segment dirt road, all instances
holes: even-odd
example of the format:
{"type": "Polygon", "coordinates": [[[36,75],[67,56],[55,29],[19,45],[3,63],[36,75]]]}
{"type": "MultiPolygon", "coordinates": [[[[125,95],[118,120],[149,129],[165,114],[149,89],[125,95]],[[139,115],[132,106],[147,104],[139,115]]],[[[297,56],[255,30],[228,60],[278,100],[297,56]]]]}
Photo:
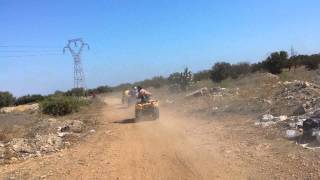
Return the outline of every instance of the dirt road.
{"type": "MultiPolygon", "coordinates": [[[[227,121],[228,117],[219,117],[227,120],[223,126],[220,123],[182,116],[166,108],[162,108],[160,120],[133,122],[133,109],[123,107],[120,103],[120,99],[112,98],[105,99],[108,104],[104,109],[100,125],[95,133],[87,137],[80,143],[70,148],[54,154],[29,160],[18,164],[13,164],[0,167],[0,179],[107,179],[134,179],[138,180],[147,179],[153,180],[178,179],[295,179],[304,176],[300,165],[301,159],[293,163],[288,155],[293,154],[294,158],[300,156],[298,151],[281,153],[282,148],[273,147],[268,139],[257,141],[259,135],[254,135],[250,129],[243,132],[243,127],[248,125],[245,117],[239,117],[238,126],[234,126],[233,121],[227,121]],[[293,170],[298,168],[302,171],[297,173],[293,170]]],[[[307,177],[312,179],[319,176],[318,171],[310,169],[314,174],[307,177]]],[[[290,143],[279,140],[279,145],[293,147],[290,143]]]]}

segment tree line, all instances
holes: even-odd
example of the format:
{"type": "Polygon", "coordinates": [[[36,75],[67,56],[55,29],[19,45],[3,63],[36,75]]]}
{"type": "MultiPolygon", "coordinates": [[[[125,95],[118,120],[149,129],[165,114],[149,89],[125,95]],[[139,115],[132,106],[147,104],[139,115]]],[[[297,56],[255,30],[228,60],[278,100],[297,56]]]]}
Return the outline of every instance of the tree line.
{"type": "Polygon", "coordinates": [[[272,53],[265,59],[259,62],[255,63],[242,62],[233,64],[223,61],[218,62],[213,65],[211,69],[209,69],[193,73],[186,67],[182,72],[176,72],[169,75],[168,77],[158,76],[138,82],[121,84],[115,87],[105,86],[101,86],[91,89],[74,88],[65,92],[57,91],[53,94],[47,96],[43,96],[38,94],[34,95],[28,95],[16,98],[9,92],[0,92],[0,108],[5,106],[27,104],[41,101],[50,96],[84,96],[94,94],[106,93],[114,91],[118,91],[131,88],[134,86],[140,85],[147,88],[150,87],[159,88],[166,85],[173,86],[184,92],[192,83],[203,80],[211,80],[214,82],[220,82],[229,78],[236,79],[242,76],[244,76],[250,73],[261,72],[268,72],[274,74],[279,74],[284,70],[282,69],[294,70],[299,67],[303,66],[308,70],[315,70],[319,68],[320,60],[320,54],[304,55],[296,55],[289,57],[287,51],[278,51],[272,53]]]}
{"type": "Polygon", "coordinates": [[[0,108],[3,107],[10,106],[14,106],[27,104],[41,102],[47,99],[49,99],[53,97],[61,96],[70,97],[75,97],[88,96],[93,94],[97,94],[104,93],[112,92],[112,88],[108,86],[99,86],[99,87],[91,89],[75,88],[72,89],[64,92],[62,91],[55,91],[53,94],[45,95],[36,94],[32,95],[26,95],[19,97],[14,97],[11,93],[7,91],[3,92],[0,91],[0,108]]]}

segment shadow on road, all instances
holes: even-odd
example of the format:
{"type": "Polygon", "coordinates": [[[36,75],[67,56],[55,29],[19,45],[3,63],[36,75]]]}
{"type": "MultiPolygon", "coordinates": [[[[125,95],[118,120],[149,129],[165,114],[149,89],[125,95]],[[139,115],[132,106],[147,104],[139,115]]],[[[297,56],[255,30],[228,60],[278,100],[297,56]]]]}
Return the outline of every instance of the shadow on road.
{"type": "Polygon", "coordinates": [[[124,124],[137,123],[147,121],[155,121],[153,120],[152,120],[145,118],[137,120],[138,119],[132,118],[128,118],[130,119],[126,119],[118,121],[114,121],[113,123],[124,124]]]}
{"type": "Polygon", "coordinates": [[[134,118],[128,118],[130,119],[126,119],[118,121],[112,122],[114,123],[125,124],[132,123],[136,123],[136,119],[134,118]]]}

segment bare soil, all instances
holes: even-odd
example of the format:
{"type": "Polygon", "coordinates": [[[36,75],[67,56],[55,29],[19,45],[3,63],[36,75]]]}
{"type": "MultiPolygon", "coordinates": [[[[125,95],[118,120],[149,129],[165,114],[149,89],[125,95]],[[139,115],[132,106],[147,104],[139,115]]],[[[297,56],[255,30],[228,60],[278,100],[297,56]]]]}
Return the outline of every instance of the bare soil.
{"type": "Polygon", "coordinates": [[[102,115],[99,119],[99,124],[96,133],[87,137],[77,145],[57,153],[24,161],[20,163],[10,164],[0,167],[0,179],[118,179],[211,179],[320,179],[319,162],[320,157],[318,152],[306,150],[268,130],[259,128],[253,126],[253,118],[242,115],[224,114],[208,117],[203,117],[187,115],[168,107],[161,107],[161,118],[156,121],[145,121],[135,122],[133,118],[133,109],[123,107],[120,103],[120,98],[106,97],[107,104],[103,109],[102,115]]]}

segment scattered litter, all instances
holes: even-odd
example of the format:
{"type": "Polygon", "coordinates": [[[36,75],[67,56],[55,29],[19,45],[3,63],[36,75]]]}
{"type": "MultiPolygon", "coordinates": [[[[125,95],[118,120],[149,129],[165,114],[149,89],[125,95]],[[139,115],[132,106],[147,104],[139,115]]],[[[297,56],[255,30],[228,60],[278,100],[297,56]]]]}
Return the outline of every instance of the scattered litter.
{"type": "Polygon", "coordinates": [[[278,123],[279,122],[284,121],[288,119],[288,117],[284,115],[282,115],[278,117],[274,117],[274,116],[270,114],[266,114],[264,115],[256,122],[255,123],[256,126],[262,126],[263,128],[268,127],[272,125],[274,125],[278,123]]]}
{"type": "Polygon", "coordinates": [[[307,144],[302,144],[296,143],[296,144],[301,146],[306,149],[315,150],[316,149],[320,149],[320,147],[309,147],[309,146],[308,142],[307,144]]]}
{"type": "Polygon", "coordinates": [[[297,130],[287,130],[286,133],[285,137],[289,139],[294,139],[300,136],[301,136],[302,133],[297,130]]]}

